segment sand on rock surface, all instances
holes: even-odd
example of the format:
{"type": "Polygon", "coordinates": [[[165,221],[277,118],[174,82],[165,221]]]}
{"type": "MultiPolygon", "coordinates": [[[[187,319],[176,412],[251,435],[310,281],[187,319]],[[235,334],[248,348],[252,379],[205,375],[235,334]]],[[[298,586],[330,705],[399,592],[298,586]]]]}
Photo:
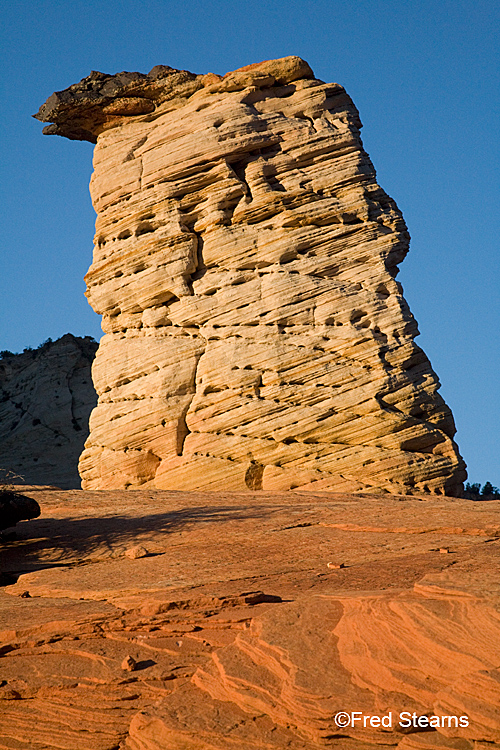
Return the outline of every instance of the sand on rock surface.
{"type": "Polygon", "coordinates": [[[500,661],[499,614],[500,504],[447,498],[319,493],[215,493],[160,491],[67,491],[27,490],[42,508],[42,517],[17,525],[16,538],[1,542],[0,637],[0,750],[290,750],[396,748],[407,750],[445,748],[472,750],[500,747],[500,661]]]}

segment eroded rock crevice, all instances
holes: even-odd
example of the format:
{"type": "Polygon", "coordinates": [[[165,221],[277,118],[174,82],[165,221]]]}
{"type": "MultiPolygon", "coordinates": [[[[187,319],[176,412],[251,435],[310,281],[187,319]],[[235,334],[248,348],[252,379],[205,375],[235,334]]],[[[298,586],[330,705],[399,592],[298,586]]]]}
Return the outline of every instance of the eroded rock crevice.
{"type": "Polygon", "coordinates": [[[52,96],[36,116],[52,123],[49,132],[96,141],[91,192],[97,215],[94,260],[86,278],[90,305],[103,317],[104,335],[93,371],[99,399],[79,469],[87,489],[153,486],[161,489],[318,490],[460,493],[466,470],[453,439],[455,430],[451,414],[438,393],[439,383],[424,353],[413,342],[419,331],[395,277],[408,250],[409,234],[399,209],[377,183],[374,168],[361,143],[359,114],[343,87],[318,81],[305,61],[290,56],[220,76],[196,75],[162,66],[149,74],[96,75],[52,96]]]}

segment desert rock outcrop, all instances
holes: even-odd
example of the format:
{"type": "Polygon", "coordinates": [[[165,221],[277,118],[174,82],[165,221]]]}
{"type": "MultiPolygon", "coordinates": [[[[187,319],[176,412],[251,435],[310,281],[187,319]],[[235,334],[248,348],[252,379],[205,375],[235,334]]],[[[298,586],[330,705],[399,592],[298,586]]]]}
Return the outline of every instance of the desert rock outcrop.
{"type": "Polygon", "coordinates": [[[82,338],[67,334],[56,341],[43,344],[37,349],[18,354],[4,354],[0,362],[0,480],[7,481],[19,476],[28,484],[54,485],[67,489],[79,487],[78,461],[88,434],[88,423],[91,410],[96,406],[97,396],[91,379],[91,367],[98,344],[89,337],[82,338]]]}
{"type": "Polygon", "coordinates": [[[459,494],[466,471],[453,440],[455,430],[452,414],[438,393],[439,381],[423,351],[413,342],[418,330],[395,277],[408,249],[409,236],[400,211],[377,183],[373,166],[361,143],[359,114],[342,86],[317,80],[307,63],[295,56],[253,65],[225,75],[198,75],[157,65],[149,74],[123,73],[111,76],[96,72],[63,92],[54,93],[36,116],[52,123],[43,132],[96,142],[91,194],[97,214],[94,260],[86,277],[89,303],[102,316],[104,333],[92,373],[100,401],[91,416],[90,435],[79,463],[84,488],[156,487],[161,489],[370,490],[459,494]]]}

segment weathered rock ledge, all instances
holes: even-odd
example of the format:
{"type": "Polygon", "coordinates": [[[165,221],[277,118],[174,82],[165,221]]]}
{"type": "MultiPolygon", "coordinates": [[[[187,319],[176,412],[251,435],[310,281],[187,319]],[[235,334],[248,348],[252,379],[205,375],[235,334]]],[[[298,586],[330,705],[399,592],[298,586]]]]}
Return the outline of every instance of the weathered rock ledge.
{"type": "Polygon", "coordinates": [[[56,134],[75,140],[86,140],[96,144],[98,135],[108,128],[122,125],[122,118],[153,113],[161,105],[168,103],[170,107],[182,106],[194,93],[206,87],[212,93],[241,91],[248,87],[264,88],[275,85],[287,85],[298,79],[314,79],[314,75],[308,64],[297,56],[248,66],[222,76],[213,73],[199,75],[158,64],[147,74],[126,71],[113,75],[92,71],[90,75],[63,91],[56,92],[44,103],[33,117],[43,122],[53,123],[43,129],[43,133],[49,135],[56,134]]]}
{"type": "Polygon", "coordinates": [[[0,748],[4,750],[267,750],[367,750],[371,748],[407,750],[493,750],[500,747],[500,662],[499,619],[500,503],[438,498],[299,493],[229,493],[40,491],[32,494],[42,505],[42,518],[19,525],[18,540],[0,548],[0,567],[5,574],[20,575],[17,582],[0,590],[0,748]],[[403,710],[421,716],[467,716],[468,726],[443,725],[405,735],[397,719],[403,710]],[[336,727],[334,716],[340,711],[385,716],[392,711],[393,727],[336,727]]]}
{"type": "Polygon", "coordinates": [[[90,305],[101,315],[104,332],[92,374],[100,400],[90,419],[90,435],[80,461],[83,488],[89,489],[149,487],[194,490],[312,490],[460,493],[466,473],[454,439],[453,416],[438,392],[439,381],[423,351],[413,342],[419,332],[395,277],[408,249],[409,236],[399,209],[376,182],[375,170],[361,143],[359,114],[342,86],[317,80],[305,60],[290,57],[254,65],[221,76],[193,74],[159,65],[148,74],[120,73],[113,77],[98,72],[50,98],[36,116],[53,124],[45,131],[96,142],[91,192],[97,214],[94,259],[86,278],[90,305]]]}

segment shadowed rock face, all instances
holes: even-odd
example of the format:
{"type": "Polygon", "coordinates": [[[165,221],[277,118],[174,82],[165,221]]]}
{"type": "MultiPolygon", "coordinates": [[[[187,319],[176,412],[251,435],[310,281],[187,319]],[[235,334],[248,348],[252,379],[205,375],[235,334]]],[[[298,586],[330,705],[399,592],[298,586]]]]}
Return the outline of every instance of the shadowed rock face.
{"type": "Polygon", "coordinates": [[[37,502],[33,499],[12,491],[0,489],[0,530],[14,526],[20,521],[35,518],[40,515],[40,508],[37,502]]]}
{"type": "Polygon", "coordinates": [[[48,484],[66,488],[79,488],[78,461],[88,434],[89,414],[96,404],[97,398],[92,382],[91,367],[97,345],[90,337],[79,338],[67,333],[57,341],[45,344],[38,349],[4,357],[0,360],[0,481],[14,481],[16,476],[29,484],[48,484]]]}
{"type": "Polygon", "coordinates": [[[102,316],[104,333],[92,374],[100,400],[91,417],[90,435],[79,464],[84,488],[154,487],[167,489],[366,490],[460,494],[466,473],[453,438],[455,429],[451,412],[438,393],[439,381],[423,351],[413,342],[418,331],[395,277],[408,248],[409,236],[399,209],[376,182],[375,171],[361,144],[359,114],[343,87],[318,81],[305,61],[294,57],[265,62],[221,76],[197,75],[159,65],[148,74],[121,73],[114,77],[98,73],[51,97],[36,116],[52,123],[45,132],[96,142],[91,192],[97,214],[94,261],[86,277],[89,303],[102,316]]]}

